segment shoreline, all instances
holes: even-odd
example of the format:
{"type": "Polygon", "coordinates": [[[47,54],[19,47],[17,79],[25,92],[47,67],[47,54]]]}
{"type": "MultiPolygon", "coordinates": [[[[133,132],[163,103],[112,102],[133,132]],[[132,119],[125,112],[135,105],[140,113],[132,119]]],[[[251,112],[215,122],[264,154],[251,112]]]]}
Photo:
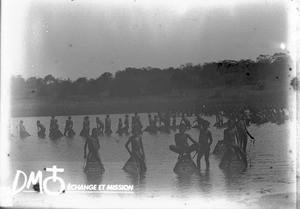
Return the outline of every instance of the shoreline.
{"type": "Polygon", "coordinates": [[[51,100],[45,101],[34,99],[26,99],[12,100],[10,108],[11,117],[35,117],[55,115],[57,116],[78,115],[116,114],[134,113],[135,112],[143,113],[172,110],[191,110],[203,105],[216,106],[249,106],[253,105],[260,106],[288,107],[289,95],[281,89],[281,91],[276,90],[274,91],[255,91],[237,92],[236,88],[232,92],[228,92],[220,97],[214,97],[215,93],[214,90],[206,90],[195,92],[189,91],[186,95],[182,96],[174,95],[144,96],[129,98],[112,98],[108,97],[100,98],[82,98],[63,100],[51,100]]]}

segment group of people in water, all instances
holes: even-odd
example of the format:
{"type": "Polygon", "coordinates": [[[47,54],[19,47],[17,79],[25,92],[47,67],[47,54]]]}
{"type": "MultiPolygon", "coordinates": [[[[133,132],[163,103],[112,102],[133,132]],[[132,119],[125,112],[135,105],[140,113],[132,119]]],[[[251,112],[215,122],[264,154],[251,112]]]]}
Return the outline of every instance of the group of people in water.
{"type": "MultiPolygon", "coordinates": [[[[213,141],[212,132],[209,130],[210,122],[201,117],[216,115],[216,123],[213,125],[218,128],[225,128],[223,136],[223,141],[227,148],[233,152],[243,152],[246,156],[246,150],[248,139],[248,135],[254,141],[254,137],[248,132],[247,127],[251,123],[256,124],[260,124],[268,122],[275,122],[279,124],[288,118],[288,116],[283,108],[249,107],[240,106],[238,107],[207,107],[203,105],[199,108],[193,111],[177,111],[161,113],[159,112],[153,116],[152,114],[148,114],[149,125],[144,129],[138,113],[135,113],[131,120],[131,135],[125,145],[125,146],[131,157],[135,159],[143,169],[141,170],[146,170],[145,155],[141,134],[145,131],[155,135],[158,131],[168,133],[172,130],[175,131],[180,130],[175,135],[175,144],[169,146],[170,150],[178,154],[178,159],[185,158],[191,158],[191,153],[194,152],[197,154],[197,168],[201,167],[201,160],[204,156],[206,164],[206,168],[210,167],[209,157],[210,151],[210,147],[213,141]],[[192,128],[199,128],[199,137],[197,142],[185,131],[192,128]],[[192,123],[186,116],[196,116],[196,118],[192,123]],[[223,123],[223,117],[228,118],[227,122],[223,123]],[[177,125],[177,119],[180,115],[180,121],[177,125]],[[131,143],[131,149],[128,147],[131,143]]],[[[82,129],[79,135],[85,138],[86,142],[84,148],[84,157],[87,161],[92,160],[99,162],[104,171],[104,168],[101,162],[99,154],[100,145],[98,137],[104,134],[108,135],[112,134],[110,117],[107,113],[104,123],[96,116],[96,127],[92,129],[90,136],[90,123],[89,116],[84,117],[82,129]],[[88,155],[86,151],[88,147],[88,155]]],[[[49,131],[49,138],[54,139],[64,136],[72,137],[76,134],[73,128],[73,122],[70,115],[65,124],[64,133],[60,132],[57,119],[53,116],[51,116],[49,131]]],[[[129,119],[129,115],[126,114],[124,120],[124,126],[121,117],[118,121],[118,128],[116,133],[120,135],[125,134],[130,134],[129,119]]],[[[37,122],[38,137],[44,138],[46,135],[46,128],[39,120],[37,122]]],[[[19,124],[19,130],[20,138],[25,138],[30,135],[26,132],[22,119],[19,124]]]]}

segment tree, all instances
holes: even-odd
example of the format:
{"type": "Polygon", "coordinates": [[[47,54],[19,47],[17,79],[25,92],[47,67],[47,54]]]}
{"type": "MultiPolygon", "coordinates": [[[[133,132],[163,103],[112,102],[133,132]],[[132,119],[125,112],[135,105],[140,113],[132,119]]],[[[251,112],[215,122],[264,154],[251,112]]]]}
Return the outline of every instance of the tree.
{"type": "Polygon", "coordinates": [[[72,83],[70,79],[66,80],[62,80],[59,82],[58,82],[56,90],[57,93],[57,97],[61,99],[65,99],[71,94],[72,90],[72,83]]]}
{"type": "Polygon", "coordinates": [[[276,53],[272,55],[259,55],[255,61],[248,59],[243,59],[238,61],[232,60],[226,60],[195,65],[191,63],[187,63],[176,68],[172,67],[162,69],[155,67],[145,67],[139,68],[129,67],[124,70],[115,72],[115,76],[109,72],[102,73],[98,78],[88,79],[84,77],[79,78],[75,81],[60,79],[56,78],[50,74],[43,78],[31,77],[25,81],[20,75],[11,77],[11,92],[14,97],[23,97],[34,91],[39,98],[66,98],[71,95],[89,95],[94,96],[100,93],[106,92],[113,96],[136,96],[144,94],[164,94],[174,90],[181,92],[185,89],[208,88],[212,88],[226,85],[230,86],[237,85],[256,85],[259,83],[266,83],[270,81],[275,81],[286,82],[290,72],[291,64],[291,60],[290,56],[284,53],[276,53]]]}
{"type": "Polygon", "coordinates": [[[147,94],[162,94],[169,93],[171,91],[171,87],[170,83],[168,79],[164,77],[155,77],[157,78],[153,78],[148,81],[145,89],[147,94]]]}
{"type": "Polygon", "coordinates": [[[142,94],[142,90],[139,85],[137,81],[135,79],[131,79],[130,78],[126,79],[120,79],[115,81],[110,91],[110,96],[117,97],[115,96],[127,97],[131,97],[138,96],[142,94]]]}
{"type": "Polygon", "coordinates": [[[112,80],[113,76],[113,74],[109,72],[107,72],[103,73],[100,77],[100,79],[107,81],[112,80]]]}
{"type": "Polygon", "coordinates": [[[50,73],[49,75],[45,76],[43,80],[43,82],[47,85],[54,83],[57,81],[50,73]]]}

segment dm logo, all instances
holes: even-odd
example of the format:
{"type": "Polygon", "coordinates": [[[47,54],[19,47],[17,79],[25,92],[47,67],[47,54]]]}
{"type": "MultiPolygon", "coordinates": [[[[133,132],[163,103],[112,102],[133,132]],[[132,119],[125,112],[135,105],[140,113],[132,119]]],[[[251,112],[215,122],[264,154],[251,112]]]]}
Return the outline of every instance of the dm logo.
{"type": "Polygon", "coordinates": [[[31,184],[35,185],[35,184],[39,183],[40,187],[40,193],[43,193],[43,189],[46,194],[53,195],[57,195],[61,193],[61,192],[65,190],[65,183],[63,179],[57,176],[58,171],[59,172],[64,172],[64,168],[57,168],[55,165],[51,168],[46,168],[46,171],[51,172],[52,172],[52,176],[47,177],[43,181],[42,175],[42,171],[38,171],[36,175],[35,176],[35,172],[31,172],[29,176],[29,178],[27,178],[27,176],[23,171],[17,170],[17,172],[13,182],[12,191],[13,194],[16,194],[22,191],[25,187],[29,189],[31,184]],[[60,184],[60,188],[58,191],[54,192],[49,190],[47,186],[47,185],[50,180],[54,181],[52,182],[57,182],[57,180],[60,184]],[[24,179],[23,185],[18,188],[17,188],[19,180],[20,175],[23,175],[24,179]]]}

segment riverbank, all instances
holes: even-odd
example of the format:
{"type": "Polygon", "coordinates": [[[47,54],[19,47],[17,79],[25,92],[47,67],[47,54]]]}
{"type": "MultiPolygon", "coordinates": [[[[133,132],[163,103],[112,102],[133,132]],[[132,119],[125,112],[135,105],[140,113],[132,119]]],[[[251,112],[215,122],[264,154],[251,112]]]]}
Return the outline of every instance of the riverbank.
{"type": "Polygon", "coordinates": [[[290,95],[286,89],[282,88],[276,88],[276,86],[271,86],[264,90],[258,90],[251,86],[241,86],[243,87],[229,88],[218,88],[199,90],[187,90],[181,96],[176,92],[167,95],[147,96],[143,96],[128,98],[114,98],[106,96],[94,98],[89,97],[87,98],[81,97],[64,100],[51,99],[43,100],[34,98],[26,99],[14,99],[11,103],[11,117],[18,117],[44,116],[57,115],[83,115],[123,113],[144,112],[151,112],[171,110],[187,110],[196,108],[202,105],[259,105],[282,106],[287,106],[290,95]]]}

